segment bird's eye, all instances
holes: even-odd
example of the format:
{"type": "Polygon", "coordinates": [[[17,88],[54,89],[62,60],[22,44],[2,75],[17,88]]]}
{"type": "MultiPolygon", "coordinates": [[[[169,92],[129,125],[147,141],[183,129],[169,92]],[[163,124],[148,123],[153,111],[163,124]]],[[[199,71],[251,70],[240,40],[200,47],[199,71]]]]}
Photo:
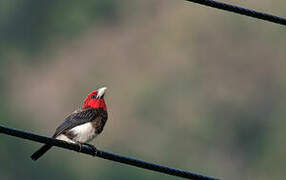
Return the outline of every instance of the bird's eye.
{"type": "Polygon", "coordinates": [[[97,94],[95,94],[90,97],[93,99],[95,99],[97,96],[97,94]]]}

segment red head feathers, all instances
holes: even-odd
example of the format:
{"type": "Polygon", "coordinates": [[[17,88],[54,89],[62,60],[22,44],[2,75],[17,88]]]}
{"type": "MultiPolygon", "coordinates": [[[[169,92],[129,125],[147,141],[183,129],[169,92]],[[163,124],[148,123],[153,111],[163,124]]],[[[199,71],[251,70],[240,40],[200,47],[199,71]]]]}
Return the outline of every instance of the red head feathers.
{"type": "Polygon", "coordinates": [[[90,108],[101,108],[106,111],[107,109],[104,99],[104,95],[107,88],[105,87],[104,87],[97,89],[97,90],[90,93],[86,98],[82,106],[83,109],[90,108]]]}

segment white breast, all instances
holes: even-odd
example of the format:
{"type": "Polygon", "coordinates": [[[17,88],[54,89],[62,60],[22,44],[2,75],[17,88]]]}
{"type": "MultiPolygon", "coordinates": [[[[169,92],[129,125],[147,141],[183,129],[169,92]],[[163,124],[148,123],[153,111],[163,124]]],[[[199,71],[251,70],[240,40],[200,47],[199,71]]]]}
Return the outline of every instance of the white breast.
{"type": "Polygon", "coordinates": [[[90,122],[83,124],[75,127],[70,130],[74,135],[75,133],[75,136],[73,140],[77,142],[83,143],[87,142],[91,140],[95,137],[95,130],[90,122]]]}

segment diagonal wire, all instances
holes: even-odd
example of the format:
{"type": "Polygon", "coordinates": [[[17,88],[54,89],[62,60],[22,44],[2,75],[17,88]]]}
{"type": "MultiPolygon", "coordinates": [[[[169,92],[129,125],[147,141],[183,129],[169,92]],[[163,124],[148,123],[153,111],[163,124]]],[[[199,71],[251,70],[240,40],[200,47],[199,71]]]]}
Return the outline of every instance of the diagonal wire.
{"type": "Polygon", "coordinates": [[[196,180],[219,180],[219,179],[197,174],[190,172],[182,170],[156,164],[124,156],[113,153],[107,152],[102,150],[98,150],[97,148],[96,152],[94,152],[94,148],[91,147],[83,144],[81,147],[77,144],[70,143],[63,141],[43,136],[27,132],[6,127],[0,125],[0,133],[1,133],[25,139],[55,146],[75,151],[82,153],[87,154],[114,161],[138,167],[171,175],[184,178],[196,180]]]}
{"type": "Polygon", "coordinates": [[[223,10],[228,11],[239,14],[255,18],[260,19],[274,23],[284,25],[286,25],[286,18],[280,17],[275,15],[269,14],[262,12],[260,12],[253,10],[237,6],[213,0],[184,0],[187,1],[192,2],[207,6],[223,10]]]}

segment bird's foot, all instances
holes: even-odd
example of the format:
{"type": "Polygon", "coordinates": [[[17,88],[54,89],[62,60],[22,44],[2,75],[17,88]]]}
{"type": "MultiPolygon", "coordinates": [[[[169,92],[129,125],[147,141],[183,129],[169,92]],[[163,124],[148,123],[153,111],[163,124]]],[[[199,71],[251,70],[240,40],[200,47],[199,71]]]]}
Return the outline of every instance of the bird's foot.
{"type": "Polygon", "coordinates": [[[81,144],[87,146],[92,150],[93,154],[91,155],[96,156],[97,154],[97,148],[94,146],[90,144],[86,143],[83,143],[81,144]]]}
{"type": "Polygon", "coordinates": [[[81,152],[82,150],[82,145],[84,144],[77,142],[76,144],[80,145],[79,146],[79,151],[77,152],[81,152]]]}

